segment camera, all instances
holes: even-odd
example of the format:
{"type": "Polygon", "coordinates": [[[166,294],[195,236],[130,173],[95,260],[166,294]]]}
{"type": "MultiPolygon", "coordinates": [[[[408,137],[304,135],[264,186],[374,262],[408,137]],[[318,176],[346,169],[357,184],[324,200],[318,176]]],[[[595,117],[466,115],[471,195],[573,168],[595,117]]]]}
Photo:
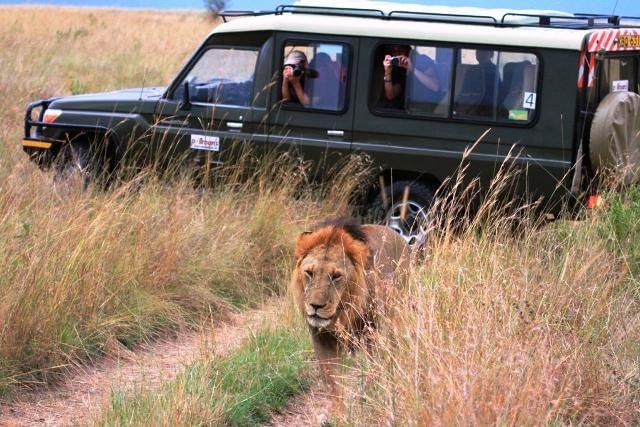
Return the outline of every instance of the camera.
{"type": "Polygon", "coordinates": [[[294,65],[293,67],[292,65],[293,71],[293,75],[297,77],[301,76],[305,73],[305,69],[299,65],[294,65]]]}
{"type": "Polygon", "coordinates": [[[401,56],[394,56],[396,57],[392,57],[391,62],[391,66],[394,67],[398,67],[402,58],[401,56]]]}
{"type": "Polygon", "coordinates": [[[304,75],[305,76],[309,78],[317,78],[318,76],[318,72],[312,69],[308,69],[304,67],[303,67],[299,64],[291,65],[293,64],[288,64],[284,66],[287,67],[291,67],[292,69],[292,74],[296,77],[300,77],[304,75]]]}

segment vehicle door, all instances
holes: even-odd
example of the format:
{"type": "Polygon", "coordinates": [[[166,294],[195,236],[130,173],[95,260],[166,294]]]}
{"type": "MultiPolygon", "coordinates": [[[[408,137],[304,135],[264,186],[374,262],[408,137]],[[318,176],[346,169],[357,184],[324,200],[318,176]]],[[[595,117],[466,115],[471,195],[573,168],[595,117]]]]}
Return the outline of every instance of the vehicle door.
{"type": "Polygon", "coordinates": [[[288,33],[280,33],[276,35],[275,50],[275,83],[271,90],[272,110],[269,116],[269,146],[278,150],[290,150],[313,162],[313,175],[319,177],[331,170],[331,166],[340,164],[340,159],[350,152],[354,106],[353,102],[356,86],[351,76],[355,75],[358,40],[354,38],[319,35],[304,35],[288,33]],[[295,83],[285,76],[285,65],[292,68],[292,73],[298,73],[298,82],[302,88],[303,94],[296,93],[295,83]]]}
{"type": "Polygon", "coordinates": [[[177,160],[202,165],[207,169],[224,164],[251,142],[266,143],[268,129],[262,124],[266,111],[268,93],[261,89],[269,82],[272,56],[270,33],[257,32],[213,35],[199,50],[180,73],[157,107],[152,146],[152,160],[164,166],[177,160]]]}

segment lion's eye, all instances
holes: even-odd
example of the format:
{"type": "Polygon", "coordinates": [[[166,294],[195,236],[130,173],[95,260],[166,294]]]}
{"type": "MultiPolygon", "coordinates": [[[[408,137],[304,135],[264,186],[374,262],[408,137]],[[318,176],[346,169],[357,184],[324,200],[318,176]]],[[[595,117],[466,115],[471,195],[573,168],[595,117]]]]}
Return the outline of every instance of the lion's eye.
{"type": "Polygon", "coordinates": [[[305,270],[304,272],[305,276],[309,279],[312,279],[313,277],[313,271],[311,270],[305,270]]]}
{"type": "Polygon", "coordinates": [[[335,282],[336,282],[342,279],[342,274],[338,273],[335,273],[330,276],[332,281],[335,282]]]}

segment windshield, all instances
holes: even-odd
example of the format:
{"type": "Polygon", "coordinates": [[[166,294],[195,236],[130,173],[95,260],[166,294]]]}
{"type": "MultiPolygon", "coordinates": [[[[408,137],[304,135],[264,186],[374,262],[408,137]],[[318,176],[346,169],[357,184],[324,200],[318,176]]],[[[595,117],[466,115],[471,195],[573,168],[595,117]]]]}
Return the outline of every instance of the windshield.
{"type": "MultiPolygon", "coordinates": [[[[201,103],[240,106],[249,106],[253,98],[253,79],[259,50],[215,47],[209,49],[203,53],[187,75],[184,81],[188,84],[190,101],[194,103],[201,103]]],[[[173,98],[180,99],[183,95],[184,83],[175,90],[173,98]]]]}

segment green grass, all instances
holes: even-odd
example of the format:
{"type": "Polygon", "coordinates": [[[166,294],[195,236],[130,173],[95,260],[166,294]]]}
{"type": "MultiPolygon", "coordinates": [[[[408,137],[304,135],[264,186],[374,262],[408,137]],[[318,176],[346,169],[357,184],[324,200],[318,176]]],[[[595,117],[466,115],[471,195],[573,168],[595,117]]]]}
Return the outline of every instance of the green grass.
{"type": "Polygon", "coordinates": [[[301,329],[280,327],[273,329],[264,329],[249,339],[234,353],[224,357],[198,362],[189,367],[173,381],[164,384],[160,390],[138,392],[133,394],[120,391],[113,392],[108,408],[96,425],[104,426],[129,425],[135,426],[158,425],[220,425],[251,426],[267,421],[272,413],[283,409],[289,398],[298,394],[308,387],[309,371],[309,339],[301,329]]]}
{"type": "Polygon", "coordinates": [[[622,257],[632,275],[637,277],[640,272],[640,190],[636,187],[631,187],[622,192],[611,192],[606,195],[607,206],[599,228],[601,238],[605,239],[610,250],[622,257]]]}

